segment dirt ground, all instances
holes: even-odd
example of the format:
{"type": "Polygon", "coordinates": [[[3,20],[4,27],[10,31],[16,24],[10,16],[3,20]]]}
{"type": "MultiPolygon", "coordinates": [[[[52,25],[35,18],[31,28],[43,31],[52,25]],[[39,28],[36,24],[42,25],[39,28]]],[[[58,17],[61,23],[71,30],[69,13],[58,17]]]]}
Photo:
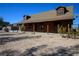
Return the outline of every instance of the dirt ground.
{"type": "Polygon", "coordinates": [[[66,38],[62,38],[60,34],[50,33],[41,33],[35,32],[37,33],[28,32],[24,33],[20,33],[14,32],[16,33],[0,33],[0,55],[3,56],[76,56],[74,55],[79,56],[79,39],[66,38]]]}

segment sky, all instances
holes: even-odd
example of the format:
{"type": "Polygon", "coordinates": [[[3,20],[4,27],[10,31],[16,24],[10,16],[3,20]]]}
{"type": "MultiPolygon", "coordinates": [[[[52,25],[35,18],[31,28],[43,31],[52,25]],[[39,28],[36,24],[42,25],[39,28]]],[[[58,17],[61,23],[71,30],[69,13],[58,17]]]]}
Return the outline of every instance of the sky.
{"type": "MultiPolygon", "coordinates": [[[[79,15],[79,3],[0,3],[0,17],[3,17],[4,19],[4,21],[10,22],[12,25],[12,23],[16,23],[22,21],[23,17],[23,15],[27,15],[38,14],[38,13],[47,11],[55,9],[59,6],[74,6],[74,16],[77,15],[79,15]]],[[[75,24],[79,24],[79,17],[77,18],[72,22],[75,24]]]]}

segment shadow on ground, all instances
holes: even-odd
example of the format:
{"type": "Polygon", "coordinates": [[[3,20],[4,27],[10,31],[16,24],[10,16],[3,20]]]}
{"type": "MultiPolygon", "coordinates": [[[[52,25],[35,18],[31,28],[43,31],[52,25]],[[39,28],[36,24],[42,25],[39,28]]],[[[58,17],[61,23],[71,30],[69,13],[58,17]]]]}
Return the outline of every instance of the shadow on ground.
{"type": "Polygon", "coordinates": [[[19,56],[20,54],[21,53],[17,50],[13,50],[9,49],[9,50],[2,51],[0,54],[0,56],[19,56]]]}
{"type": "Polygon", "coordinates": [[[17,38],[13,37],[4,37],[0,38],[0,45],[2,45],[8,42],[17,41],[25,39],[37,38],[37,39],[41,37],[42,36],[29,36],[31,37],[27,36],[22,36],[24,37],[15,37],[17,38]]]}
{"type": "Polygon", "coordinates": [[[34,56],[33,52],[36,52],[40,47],[41,49],[46,47],[46,45],[40,45],[42,46],[33,47],[29,49],[25,49],[27,50],[25,51],[22,53],[21,53],[17,50],[11,50],[11,49],[0,52],[0,56],[34,56]]]}
{"type": "Polygon", "coordinates": [[[46,45],[40,45],[42,46],[33,47],[29,49],[25,49],[27,50],[25,51],[20,55],[27,56],[36,56],[32,53],[35,52],[40,49],[46,48],[48,46],[46,45]]]}
{"type": "Polygon", "coordinates": [[[79,56],[79,45],[71,46],[71,47],[56,47],[56,48],[52,48],[52,51],[48,50],[48,52],[43,53],[43,51],[41,49],[46,48],[47,47],[47,45],[41,45],[41,46],[32,47],[32,48],[27,49],[23,53],[21,53],[18,50],[11,50],[9,49],[9,50],[5,50],[5,51],[0,52],[0,54],[1,56],[39,56],[40,55],[40,56],[74,56],[75,55],[75,56],[79,56]],[[40,50],[40,54],[37,54],[36,52],[39,50],[40,50]],[[56,51],[55,52],[53,51],[55,49],[56,51]],[[48,53],[48,52],[51,52],[51,53],[48,53]],[[35,53],[34,53],[35,52],[35,53]],[[35,53],[36,53],[36,54],[35,53]]]}
{"type": "MultiPolygon", "coordinates": [[[[44,56],[72,56],[76,55],[77,56],[78,55],[79,57],[79,45],[75,45],[77,46],[72,46],[68,48],[69,47],[58,47],[54,48],[56,49],[56,52],[54,53],[49,54],[45,53],[47,54],[42,53],[41,55],[44,56]]],[[[51,52],[52,52],[52,51],[51,50],[51,52]]]]}
{"type": "MultiPolygon", "coordinates": [[[[48,52],[51,52],[53,53],[47,53],[47,52],[43,53],[42,52],[40,49],[40,53],[41,52],[38,56],[40,55],[43,56],[70,56],[79,55],[79,45],[75,45],[77,46],[72,46],[68,48],[69,47],[57,47],[55,48],[56,52],[53,51],[55,49],[51,49],[53,50],[48,52]]],[[[43,46],[34,47],[30,48],[31,49],[26,49],[26,51],[22,54],[20,55],[27,56],[34,56],[38,54],[33,54],[33,53],[38,51],[39,49],[39,47],[42,49],[47,47],[45,46],[47,45],[43,45],[43,46]]],[[[50,50],[50,49],[49,48],[49,50],[50,50]]]]}
{"type": "Polygon", "coordinates": [[[16,34],[0,34],[0,36],[9,36],[14,35],[16,34]]]}

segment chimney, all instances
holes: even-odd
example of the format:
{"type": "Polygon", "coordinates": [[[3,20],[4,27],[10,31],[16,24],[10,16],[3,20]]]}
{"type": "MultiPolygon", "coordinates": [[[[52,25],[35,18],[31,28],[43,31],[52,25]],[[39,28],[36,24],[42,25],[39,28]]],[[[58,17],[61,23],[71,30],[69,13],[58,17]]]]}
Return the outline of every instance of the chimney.
{"type": "Polygon", "coordinates": [[[23,16],[23,20],[29,20],[27,19],[31,18],[31,16],[25,15],[23,16]]]}

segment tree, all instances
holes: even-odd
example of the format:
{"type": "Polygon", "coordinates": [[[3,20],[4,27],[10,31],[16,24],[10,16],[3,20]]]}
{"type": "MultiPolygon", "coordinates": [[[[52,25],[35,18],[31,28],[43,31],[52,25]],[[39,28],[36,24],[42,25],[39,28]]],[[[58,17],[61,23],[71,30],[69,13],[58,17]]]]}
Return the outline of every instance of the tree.
{"type": "Polygon", "coordinates": [[[2,21],[4,20],[1,16],[0,19],[0,26],[3,27],[10,25],[10,23],[8,22],[2,21]]]}
{"type": "Polygon", "coordinates": [[[3,26],[3,19],[4,18],[0,17],[0,26],[3,26]]]}

